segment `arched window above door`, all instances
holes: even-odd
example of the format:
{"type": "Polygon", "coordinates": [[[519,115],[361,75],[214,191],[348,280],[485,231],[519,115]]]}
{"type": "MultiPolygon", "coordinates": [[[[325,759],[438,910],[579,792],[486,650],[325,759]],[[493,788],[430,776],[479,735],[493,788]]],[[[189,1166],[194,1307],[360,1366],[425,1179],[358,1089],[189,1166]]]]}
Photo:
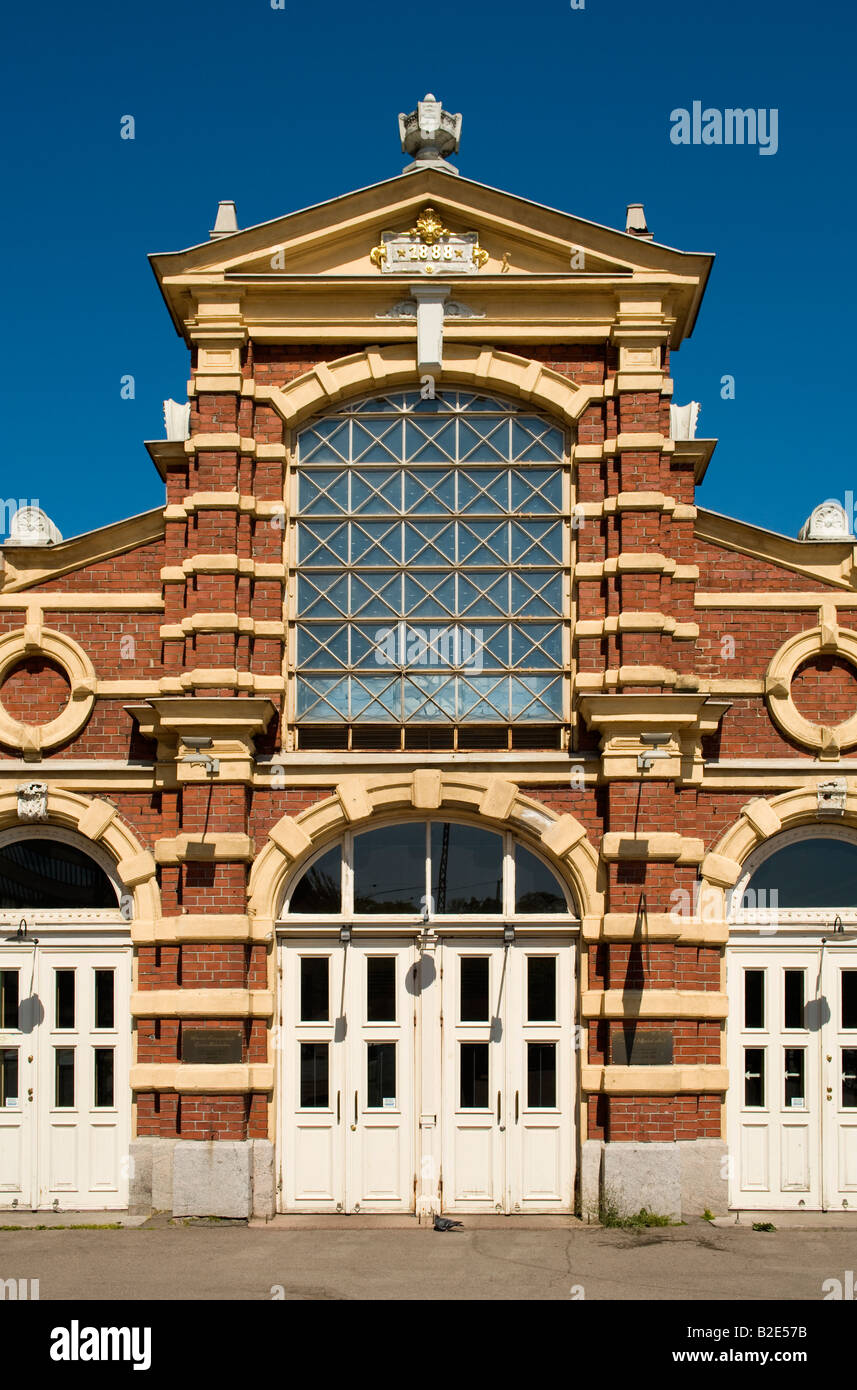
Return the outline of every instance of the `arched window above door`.
{"type": "Polygon", "coordinates": [[[510,835],[464,823],[435,820],[413,820],[348,835],[312,860],[301,872],[287,894],[284,917],[319,917],[428,918],[573,918],[577,916],[573,900],[550,866],[510,835]]]}
{"type": "Polygon", "coordinates": [[[832,924],[837,916],[844,922],[857,922],[857,834],[846,827],[818,825],[797,828],[773,837],[751,856],[732,895],[731,914],[733,922],[778,924],[823,923],[832,924]]]}
{"type": "Polygon", "coordinates": [[[109,912],[115,915],[119,910],[119,887],[102,863],[103,853],[94,846],[92,854],[76,843],[76,837],[64,831],[39,827],[15,829],[0,836],[0,912],[76,915],[109,912]]]}

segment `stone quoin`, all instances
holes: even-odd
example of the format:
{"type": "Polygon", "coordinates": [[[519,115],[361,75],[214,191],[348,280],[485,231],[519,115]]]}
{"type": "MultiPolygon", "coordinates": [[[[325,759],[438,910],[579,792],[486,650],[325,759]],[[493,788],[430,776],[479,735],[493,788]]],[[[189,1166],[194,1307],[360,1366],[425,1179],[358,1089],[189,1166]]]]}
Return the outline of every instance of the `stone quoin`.
{"type": "Polygon", "coordinates": [[[0,626],[0,1208],[126,1209],[241,1218],[295,1212],[527,1213],[649,1209],[676,1217],[709,1209],[846,1208],[857,1203],[857,585],[851,520],[830,501],[797,540],[695,505],[716,441],[695,435],[696,408],[674,411],[672,357],[694,329],[713,258],[660,244],[637,203],[620,232],[469,180],[452,165],[463,123],[431,95],[399,121],[406,171],[377,184],[245,229],[227,201],[206,241],[150,260],[168,311],[191,356],[186,400],[167,402],[168,437],[145,445],[165,484],[165,506],[65,540],[40,508],[4,544],[0,626]]]}

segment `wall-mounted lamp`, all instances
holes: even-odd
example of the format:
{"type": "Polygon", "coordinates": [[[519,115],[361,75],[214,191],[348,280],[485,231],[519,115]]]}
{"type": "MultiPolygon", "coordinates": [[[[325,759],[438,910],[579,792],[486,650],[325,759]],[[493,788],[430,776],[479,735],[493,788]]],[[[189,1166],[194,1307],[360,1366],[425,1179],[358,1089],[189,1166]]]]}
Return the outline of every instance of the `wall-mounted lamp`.
{"type": "Polygon", "coordinates": [[[671,735],[667,732],[641,732],[641,742],[649,746],[647,750],[638,754],[637,759],[638,771],[643,772],[649,771],[656,760],[666,759],[671,756],[663,745],[669,743],[671,735]]]}
{"type": "Polygon", "coordinates": [[[38,938],[30,935],[26,919],[21,918],[15,935],[11,938],[6,938],[13,943],[38,944],[38,938]]]}
{"type": "Polygon", "coordinates": [[[198,765],[204,767],[207,773],[212,776],[219,773],[220,761],[201,751],[212,746],[213,741],[211,737],[197,736],[183,736],[182,741],[183,745],[193,751],[183,756],[179,761],[189,765],[198,765]]]}

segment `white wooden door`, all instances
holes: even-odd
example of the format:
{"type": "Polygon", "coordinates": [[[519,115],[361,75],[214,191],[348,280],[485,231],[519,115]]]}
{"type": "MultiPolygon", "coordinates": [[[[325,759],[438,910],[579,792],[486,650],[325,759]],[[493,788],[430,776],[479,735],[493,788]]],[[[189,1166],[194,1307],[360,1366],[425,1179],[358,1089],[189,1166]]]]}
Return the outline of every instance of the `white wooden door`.
{"type": "Polygon", "coordinates": [[[514,943],[445,941],[441,974],[443,986],[442,1189],[443,1208],[452,1212],[532,1212],[571,1211],[573,1200],[575,1071],[574,1067],[572,951],[568,945],[523,938],[514,943]]]}
{"type": "Polygon", "coordinates": [[[288,942],[282,949],[282,1041],[283,1169],[283,1195],[285,1210],[341,1212],[345,1209],[345,1159],[342,1112],[347,1082],[344,1047],[347,1013],[344,993],[346,948],[341,943],[316,945],[304,942],[288,942]]]}
{"type": "Polygon", "coordinates": [[[283,1204],[286,1211],[347,1212],[404,1212],[414,1205],[415,1147],[415,948],[412,942],[360,942],[316,944],[291,940],[283,948],[282,1106],[283,1204]]]}
{"type": "Polygon", "coordinates": [[[506,1132],[508,1189],[505,1208],[510,1211],[571,1211],[573,1199],[575,1056],[573,1045],[573,1001],[572,954],[568,946],[524,940],[510,949],[510,983],[506,1026],[509,1109],[506,1132]]]}
{"type": "Polygon", "coordinates": [[[825,950],[823,971],[827,1014],[822,1041],[822,1116],[824,1209],[857,1209],[857,956],[853,949],[828,946],[825,950]]]}
{"type": "Polygon", "coordinates": [[[31,1208],[34,1182],[34,1165],[35,1115],[33,1098],[35,1066],[35,1009],[33,997],[35,948],[11,949],[4,944],[0,958],[0,1208],[31,1208]]]}
{"type": "Polygon", "coordinates": [[[415,1066],[416,954],[414,944],[361,944],[354,955],[350,981],[350,1028],[347,1037],[349,1124],[347,1132],[347,1207],[348,1211],[403,1212],[413,1208],[415,1197],[415,1066]]]}
{"type": "Polygon", "coordinates": [[[5,951],[0,960],[4,1015],[0,1032],[0,1062],[4,1075],[0,1100],[0,1205],[70,1210],[121,1209],[127,1207],[130,1127],[128,999],[130,948],[41,945],[24,951],[5,951]]]}
{"type": "Polygon", "coordinates": [[[125,1208],[128,1200],[129,1095],[128,1090],[129,948],[102,948],[38,946],[37,950],[39,993],[43,1015],[39,1030],[38,1070],[39,1172],[39,1207],[57,1205],[63,1209],[125,1208]]]}
{"type": "Polygon", "coordinates": [[[441,960],[443,1061],[440,1114],[442,1167],[442,1208],[451,1212],[493,1212],[506,1210],[506,1114],[508,1083],[506,1060],[506,1027],[508,980],[508,950],[491,942],[464,942],[452,938],[443,943],[441,960]]]}
{"type": "Polygon", "coordinates": [[[781,946],[764,951],[732,947],[728,967],[730,1003],[729,1115],[731,1171],[730,1202],[735,1207],[818,1208],[821,1202],[820,1160],[821,1154],[819,1077],[821,1029],[824,1009],[819,973],[820,953],[818,949],[781,946]]]}

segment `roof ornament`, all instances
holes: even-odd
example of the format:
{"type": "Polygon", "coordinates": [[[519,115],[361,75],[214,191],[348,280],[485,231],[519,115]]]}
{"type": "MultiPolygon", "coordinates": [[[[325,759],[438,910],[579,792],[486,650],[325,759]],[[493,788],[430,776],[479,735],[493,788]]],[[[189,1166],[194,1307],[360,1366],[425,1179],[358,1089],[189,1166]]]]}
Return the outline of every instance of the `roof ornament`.
{"type": "Polygon", "coordinates": [[[815,508],[798,533],[798,540],[821,541],[846,541],[855,539],[846,509],[841,503],[834,499],[827,499],[815,508]]]}
{"type": "Polygon", "coordinates": [[[691,440],[696,438],[697,421],[700,409],[700,402],[691,401],[685,406],[670,403],[670,437],[674,440],[691,440]]]}
{"type": "Polygon", "coordinates": [[[210,239],[219,239],[231,235],[239,230],[237,218],[237,213],[235,201],[219,201],[214,228],[209,232],[210,239]]]}
{"type": "Polygon", "coordinates": [[[31,546],[52,545],[60,542],[63,538],[57,527],[43,510],[36,503],[20,506],[11,518],[8,539],[2,543],[6,546],[31,546]]]}
{"type": "Polygon", "coordinates": [[[188,440],[190,433],[190,402],[180,403],[170,398],[163,402],[164,422],[167,441],[177,441],[188,440]]]}
{"type": "Polygon", "coordinates": [[[412,156],[413,162],[404,168],[404,174],[428,167],[440,169],[453,174],[458,174],[458,170],[444,157],[459,150],[462,119],[461,113],[452,114],[442,109],[442,103],[429,92],[411,113],[399,113],[398,119],[402,150],[412,156]]]}

